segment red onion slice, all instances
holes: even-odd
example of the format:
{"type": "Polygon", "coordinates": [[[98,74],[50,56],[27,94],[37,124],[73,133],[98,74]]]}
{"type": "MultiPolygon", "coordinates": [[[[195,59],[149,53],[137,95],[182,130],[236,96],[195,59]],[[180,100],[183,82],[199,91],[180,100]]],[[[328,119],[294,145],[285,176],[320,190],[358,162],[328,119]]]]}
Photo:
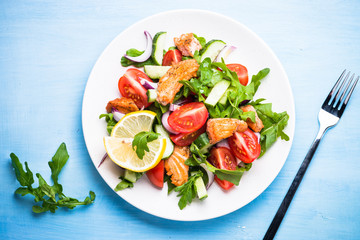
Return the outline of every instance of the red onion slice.
{"type": "Polygon", "coordinates": [[[169,111],[174,111],[181,106],[176,104],[171,103],[169,107],[169,111]]]}
{"type": "Polygon", "coordinates": [[[118,122],[122,118],[126,115],[122,113],[117,110],[118,109],[112,108],[112,112],[114,120],[118,122]]]}
{"type": "Polygon", "coordinates": [[[98,167],[99,168],[106,159],[108,156],[108,155],[106,152],[99,164],[98,167]]]}
{"type": "Polygon", "coordinates": [[[149,89],[157,89],[158,85],[158,83],[151,82],[145,79],[141,79],[140,82],[140,83],[144,88],[148,90],[149,89]]]}
{"type": "Polygon", "coordinates": [[[152,38],[149,32],[145,31],[144,32],[146,39],[146,47],[144,52],[140,56],[134,57],[129,56],[126,54],[125,53],[124,57],[132,61],[137,62],[143,62],[150,58],[152,51],[152,45],[153,43],[152,38]]]}
{"type": "Polygon", "coordinates": [[[200,166],[207,172],[208,178],[208,183],[206,185],[206,189],[209,189],[212,184],[214,181],[214,173],[213,173],[207,169],[206,165],[205,163],[201,163],[200,166]]]}
{"type": "Polygon", "coordinates": [[[216,147],[225,147],[229,149],[230,149],[228,142],[228,141],[229,140],[225,139],[221,141],[216,144],[216,147]]]}
{"type": "Polygon", "coordinates": [[[216,58],[214,62],[219,62],[223,61],[221,60],[223,57],[224,61],[230,53],[237,49],[235,46],[228,46],[226,45],[220,52],[216,58]]]}
{"type": "Polygon", "coordinates": [[[255,132],[253,133],[257,136],[258,140],[258,143],[260,143],[260,138],[261,134],[259,132],[255,132]]]}
{"type": "Polygon", "coordinates": [[[170,111],[167,111],[167,112],[163,114],[162,119],[162,123],[164,128],[169,132],[173,134],[178,134],[180,133],[171,128],[169,124],[168,123],[168,118],[170,114],[170,111]]]}

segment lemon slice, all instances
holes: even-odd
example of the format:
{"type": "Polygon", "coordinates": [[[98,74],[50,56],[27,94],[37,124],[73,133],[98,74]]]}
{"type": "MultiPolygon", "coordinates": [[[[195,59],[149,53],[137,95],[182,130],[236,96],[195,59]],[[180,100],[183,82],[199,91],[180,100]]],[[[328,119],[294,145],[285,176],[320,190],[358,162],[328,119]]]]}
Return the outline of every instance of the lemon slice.
{"type": "Polygon", "coordinates": [[[166,146],[166,138],[159,138],[155,140],[148,143],[149,152],[145,152],[143,159],[140,159],[132,148],[132,144],[133,138],[104,137],[104,143],[106,151],[111,160],[116,164],[122,167],[130,170],[136,172],[144,172],[156,166],[160,161],[164,153],[166,146]]]}
{"type": "Polygon", "coordinates": [[[132,138],[138,133],[144,131],[149,131],[151,128],[153,123],[156,116],[156,113],[151,111],[144,110],[142,111],[138,111],[127,114],[115,125],[111,133],[111,137],[124,138],[132,138]]]}

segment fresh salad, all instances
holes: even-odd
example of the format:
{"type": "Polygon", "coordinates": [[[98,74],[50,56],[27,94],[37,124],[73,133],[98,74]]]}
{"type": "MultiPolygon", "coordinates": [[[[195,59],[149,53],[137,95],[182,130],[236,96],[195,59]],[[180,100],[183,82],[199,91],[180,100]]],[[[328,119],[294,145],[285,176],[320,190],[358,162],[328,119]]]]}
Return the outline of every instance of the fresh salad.
{"type": "Polygon", "coordinates": [[[100,164],[109,156],[112,161],[124,169],[124,174],[120,176],[120,181],[114,190],[119,191],[131,187],[145,174],[154,187],[162,189],[165,182],[168,187],[168,194],[175,192],[180,199],[178,204],[181,210],[197,198],[203,201],[208,195],[208,190],[214,181],[226,192],[238,185],[244,172],[249,171],[254,161],[264,155],[278,137],[288,142],[289,138],[284,131],[289,118],[287,112],[277,113],[272,111],[272,103],[264,103],[265,99],[253,99],[257,90],[270,71],[268,68],[263,69],[249,79],[247,68],[239,63],[229,63],[225,62],[227,56],[237,50],[235,46],[228,45],[222,40],[208,40],[193,33],[185,33],[173,39],[174,45],[165,50],[167,32],[159,32],[153,37],[145,30],[146,45],[145,50],[129,49],[121,59],[121,65],[128,68],[118,81],[119,97],[109,101],[106,107],[107,113],[99,115],[107,121],[107,130],[110,136],[104,136],[104,144],[107,153],[100,164]]]}

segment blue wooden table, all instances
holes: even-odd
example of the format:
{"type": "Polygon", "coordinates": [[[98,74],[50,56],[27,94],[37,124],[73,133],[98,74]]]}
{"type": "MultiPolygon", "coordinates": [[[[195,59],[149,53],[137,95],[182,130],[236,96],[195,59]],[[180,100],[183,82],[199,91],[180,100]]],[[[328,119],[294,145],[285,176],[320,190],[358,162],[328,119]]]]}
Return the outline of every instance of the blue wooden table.
{"type": "MultiPolygon", "coordinates": [[[[265,1],[180,1],[106,1],[98,0],[76,1],[29,1],[1,0],[0,5],[0,193],[0,239],[243,239],[258,239],[262,238],[300,165],[317,131],[317,113],[325,96],[342,70],[346,68],[360,74],[360,2],[356,0],[348,1],[265,1]],[[294,142],[286,163],[275,181],[255,200],[241,209],[223,217],[199,222],[176,222],[154,217],[135,208],[116,195],[104,182],[93,165],[86,149],[81,126],[81,107],[86,81],[97,58],[110,41],[125,28],[142,18],[164,11],[179,8],[190,8],[210,10],[230,17],[246,25],[267,42],[283,64],[292,86],[296,107],[296,128],[294,142]],[[60,210],[55,214],[47,213],[38,215],[31,212],[32,201],[30,197],[20,197],[13,194],[18,185],[11,167],[9,154],[14,151],[22,161],[28,161],[31,169],[50,180],[48,162],[61,142],[66,142],[70,158],[60,177],[65,193],[78,198],[84,198],[90,189],[97,193],[96,204],[71,210],[60,210]]],[[[360,239],[360,140],[359,136],[360,102],[360,88],[354,92],[347,110],[338,125],[328,132],[320,146],[277,234],[277,239],[360,239]]]]}

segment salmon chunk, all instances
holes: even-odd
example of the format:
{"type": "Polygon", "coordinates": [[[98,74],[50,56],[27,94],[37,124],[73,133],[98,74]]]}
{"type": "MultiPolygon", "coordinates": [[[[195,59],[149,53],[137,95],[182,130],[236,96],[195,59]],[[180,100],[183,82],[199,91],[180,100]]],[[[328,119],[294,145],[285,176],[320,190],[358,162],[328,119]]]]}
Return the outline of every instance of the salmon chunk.
{"type": "Polygon", "coordinates": [[[182,54],[184,56],[189,56],[193,57],[196,50],[198,50],[202,49],[202,47],[199,41],[194,37],[193,33],[189,33],[185,34],[182,34],[179,38],[175,37],[174,40],[175,45],[179,50],[182,54]]]}
{"type": "Polygon", "coordinates": [[[209,119],[207,122],[207,127],[206,131],[209,138],[210,144],[214,144],[233,135],[235,131],[240,132],[244,132],[247,128],[248,127],[246,122],[244,121],[232,118],[215,118],[213,119],[209,119]]]}
{"type": "Polygon", "coordinates": [[[120,112],[126,114],[131,112],[138,111],[139,109],[133,100],[129,98],[121,97],[122,98],[117,98],[111,101],[109,101],[106,107],[106,111],[110,113],[111,111],[112,113],[112,108],[114,108],[118,110],[120,112]]]}
{"type": "Polygon", "coordinates": [[[250,111],[255,112],[255,122],[252,122],[250,118],[247,119],[246,122],[249,126],[254,132],[260,132],[264,127],[264,126],[261,119],[258,116],[256,111],[254,107],[250,105],[247,105],[240,107],[240,109],[245,112],[249,112],[250,111]]]}
{"type": "Polygon", "coordinates": [[[175,144],[175,146],[174,150],[172,154],[169,158],[165,160],[165,167],[167,175],[171,176],[171,180],[174,185],[176,186],[180,186],[186,182],[188,181],[188,174],[189,166],[185,164],[185,160],[189,158],[190,154],[190,150],[188,146],[183,147],[177,146],[175,144]]]}
{"type": "Polygon", "coordinates": [[[187,81],[191,79],[192,77],[196,77],[198,69],[199,69],[199,65],[196,60],[192,59],[181,61],[179,63],[175,64],[168,70],[164,76],[160,78],[159,83],[157,90],[157,101],[164,106],[170,103],[172,103],[177,92],[179,92],[183,84],[177,82],[181,80],[187,81]]]}

